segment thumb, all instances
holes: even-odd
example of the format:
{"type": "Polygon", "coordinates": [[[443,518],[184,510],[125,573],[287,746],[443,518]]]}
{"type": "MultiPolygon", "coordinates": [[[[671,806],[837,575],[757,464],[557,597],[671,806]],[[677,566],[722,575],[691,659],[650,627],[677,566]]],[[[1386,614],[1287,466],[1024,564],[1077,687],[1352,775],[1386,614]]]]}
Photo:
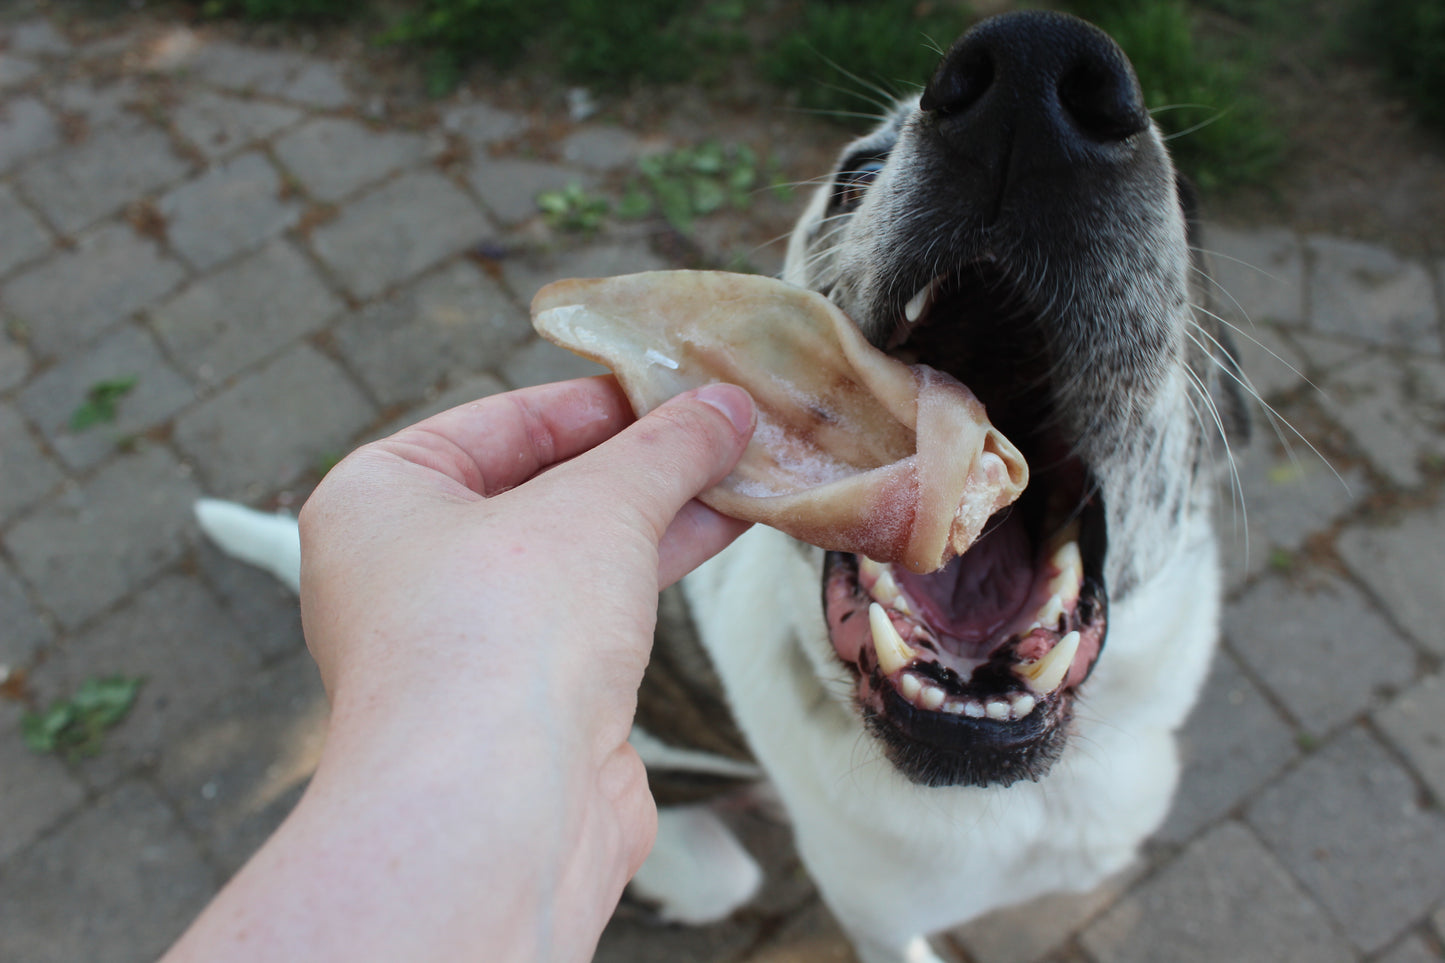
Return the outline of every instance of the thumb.
{"type": "Polygon", "coordinates": [[[754,429],[755,409],[746,390],[731,384],[713,384],[681,394],[660,406],[612,438],[547,475],[568,475],[568,484],[580,484],[587,490],[606,492],[607,501],[629,507],[641,515],[658,541],[687,502],[725,478],[740,458],[754,429]]]}

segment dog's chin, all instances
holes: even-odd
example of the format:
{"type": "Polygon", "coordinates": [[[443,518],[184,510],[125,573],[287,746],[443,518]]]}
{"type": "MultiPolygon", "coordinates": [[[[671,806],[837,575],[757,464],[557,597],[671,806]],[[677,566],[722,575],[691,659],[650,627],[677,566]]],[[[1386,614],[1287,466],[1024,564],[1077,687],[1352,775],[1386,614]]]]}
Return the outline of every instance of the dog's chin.
{"type": "Polygon", "coordinates": [[[1029,318],[1014,316],[1010,325],[997,324],[1000,313],[1012,311],[994,278],[981,288],[976,277],[932,283],[930,296],[899,307],[900,322],[881,338],[894,354],[943,369],[974,388],[995,421],[1023,451],[1031,466],[1029,486],[1017,502],[991,519],[980,540],[938,572],[922,575],[854,555],[827,553],[823,573],[823,602],[833,653],[854,676],[856,706],[895,767],[911,781],[931,786],[992,786],[1042,778],[1063,752],[1075,702],[1105,643],[1108,603],[1103,574],[1107,541],[1102,496],[1075,443],[1060,431],[1048,382],[1055,370],[1044,345],[1028,343],[1029,318]],[[1009,330],[1005,343],[981,332],[1009,330]]]}

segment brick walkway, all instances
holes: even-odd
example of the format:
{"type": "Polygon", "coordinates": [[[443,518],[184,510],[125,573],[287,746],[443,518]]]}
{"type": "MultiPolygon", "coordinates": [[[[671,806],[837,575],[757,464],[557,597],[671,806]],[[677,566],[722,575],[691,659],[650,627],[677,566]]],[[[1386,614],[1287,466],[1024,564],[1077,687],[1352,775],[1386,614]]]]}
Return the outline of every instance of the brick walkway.
{"type": "MultiPolygon", "coordinates": [[[[522,305],[544,279],[667,266],[646,225],[613,224],[581,240],[553,233],[536,218],[535,192],[576,181],[614,195],[642,149],[691,144],[679,134],[569,121],[560,103],[547,119],[463,96],[433,106],[427,122],[398,123],[355,66],[228,42],[141,19],[100,32],[15,13],[0,22],[0,659],[11,685],[43,703],[110,672],[146,677],[137,707],[94,758],[73,762],[29,752],[19,738],[20,703],[0,699],[0,960],[147,960],[161,951],[296,801],[316,756],[326,707],[302,646],[294,598],[200,543],[188,507],[200,493],[295,506],[326,463],[357,443],[454,402],[587,369],[532,337],[522,305]],[[94,384],[134,377],[113,422],[76,432],[69,420],[94,384]]],[[[1139,867],[1103,890],[989,918],[953,935],[954,948],[974,963],[1439,960],[1445,931],[1445,632],[1445,510],[1435,504],[1445,472],[1444,262],[1401,258],[1386,248],[1290,231],[1214,228],[1220,282],[1253,321],[1245,366],[1270,404],[1325,452],[1339,477],[1286,427],[1277,441],[1267,421],[1237,467],[1247,513],[1223,509],[1231,591],[1223,653],[1186,735],[1190,767],[1173,816],[1139,867]]],[[[847,960],[841,938],[788,857],[773,857],[778,871],[759,904],[727,924],[696,932],[616,920],[598,957],[610,961],[847,960]]],[[[754,211],[699,223],[698,250],[717,262],[776,234],[778,213],[766,197],[754,211]]],[[[744,814],[747,834],[786,854],[786,830],[744,814]]],[[[752,263],[772,270],[778,253],[762,250],[752,263]]]]}

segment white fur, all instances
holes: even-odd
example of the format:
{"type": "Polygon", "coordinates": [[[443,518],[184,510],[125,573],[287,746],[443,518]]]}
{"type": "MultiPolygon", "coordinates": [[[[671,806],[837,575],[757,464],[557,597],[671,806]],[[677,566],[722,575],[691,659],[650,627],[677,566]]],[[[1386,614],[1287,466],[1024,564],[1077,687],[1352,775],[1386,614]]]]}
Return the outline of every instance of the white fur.
{"type": "Polygon", "coordinates": [[[263,513],[232,502],[214,499],[199,499],[193,508],[199,526],[209,539],[228,555],[267,571],[295,591],[299,591],[301,549],[296,520],[289,515],[263,513]]]}
{"type": "Polygon", "coordinates": [[[633,894],[657,905],[663,921],[697,925],[725,918],[752,898],[762,883],[763,871],[714,810],[705,804],[662,808],[658,814],[658,832],[652,853],[631,882],[633,894]]]}

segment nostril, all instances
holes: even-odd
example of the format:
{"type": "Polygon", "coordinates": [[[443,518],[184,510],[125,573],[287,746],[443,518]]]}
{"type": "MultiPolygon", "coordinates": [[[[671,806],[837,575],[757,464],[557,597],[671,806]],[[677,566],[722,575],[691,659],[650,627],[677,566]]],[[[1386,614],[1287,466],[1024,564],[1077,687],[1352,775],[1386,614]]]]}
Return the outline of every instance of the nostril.
{"type": "Polygon", "coordinates": [[[921,109],[946,115],[963,113],[975,104],[994,82],[995,66],[993,59],[986,49],[975,47],[963,51],[937,72],[923,93],[920,103],[921,109]]]}
{"type": "Polygon", "coordinates": [[[1057,87],[1060,102],[1081,133],[1097,141],[1119,141],[1138,133],[1148,127],[1148,115],[1132,72],[1125,65],[1096,60],[1087,60],[1077,64],[1062,74],[1057,87]]]}

